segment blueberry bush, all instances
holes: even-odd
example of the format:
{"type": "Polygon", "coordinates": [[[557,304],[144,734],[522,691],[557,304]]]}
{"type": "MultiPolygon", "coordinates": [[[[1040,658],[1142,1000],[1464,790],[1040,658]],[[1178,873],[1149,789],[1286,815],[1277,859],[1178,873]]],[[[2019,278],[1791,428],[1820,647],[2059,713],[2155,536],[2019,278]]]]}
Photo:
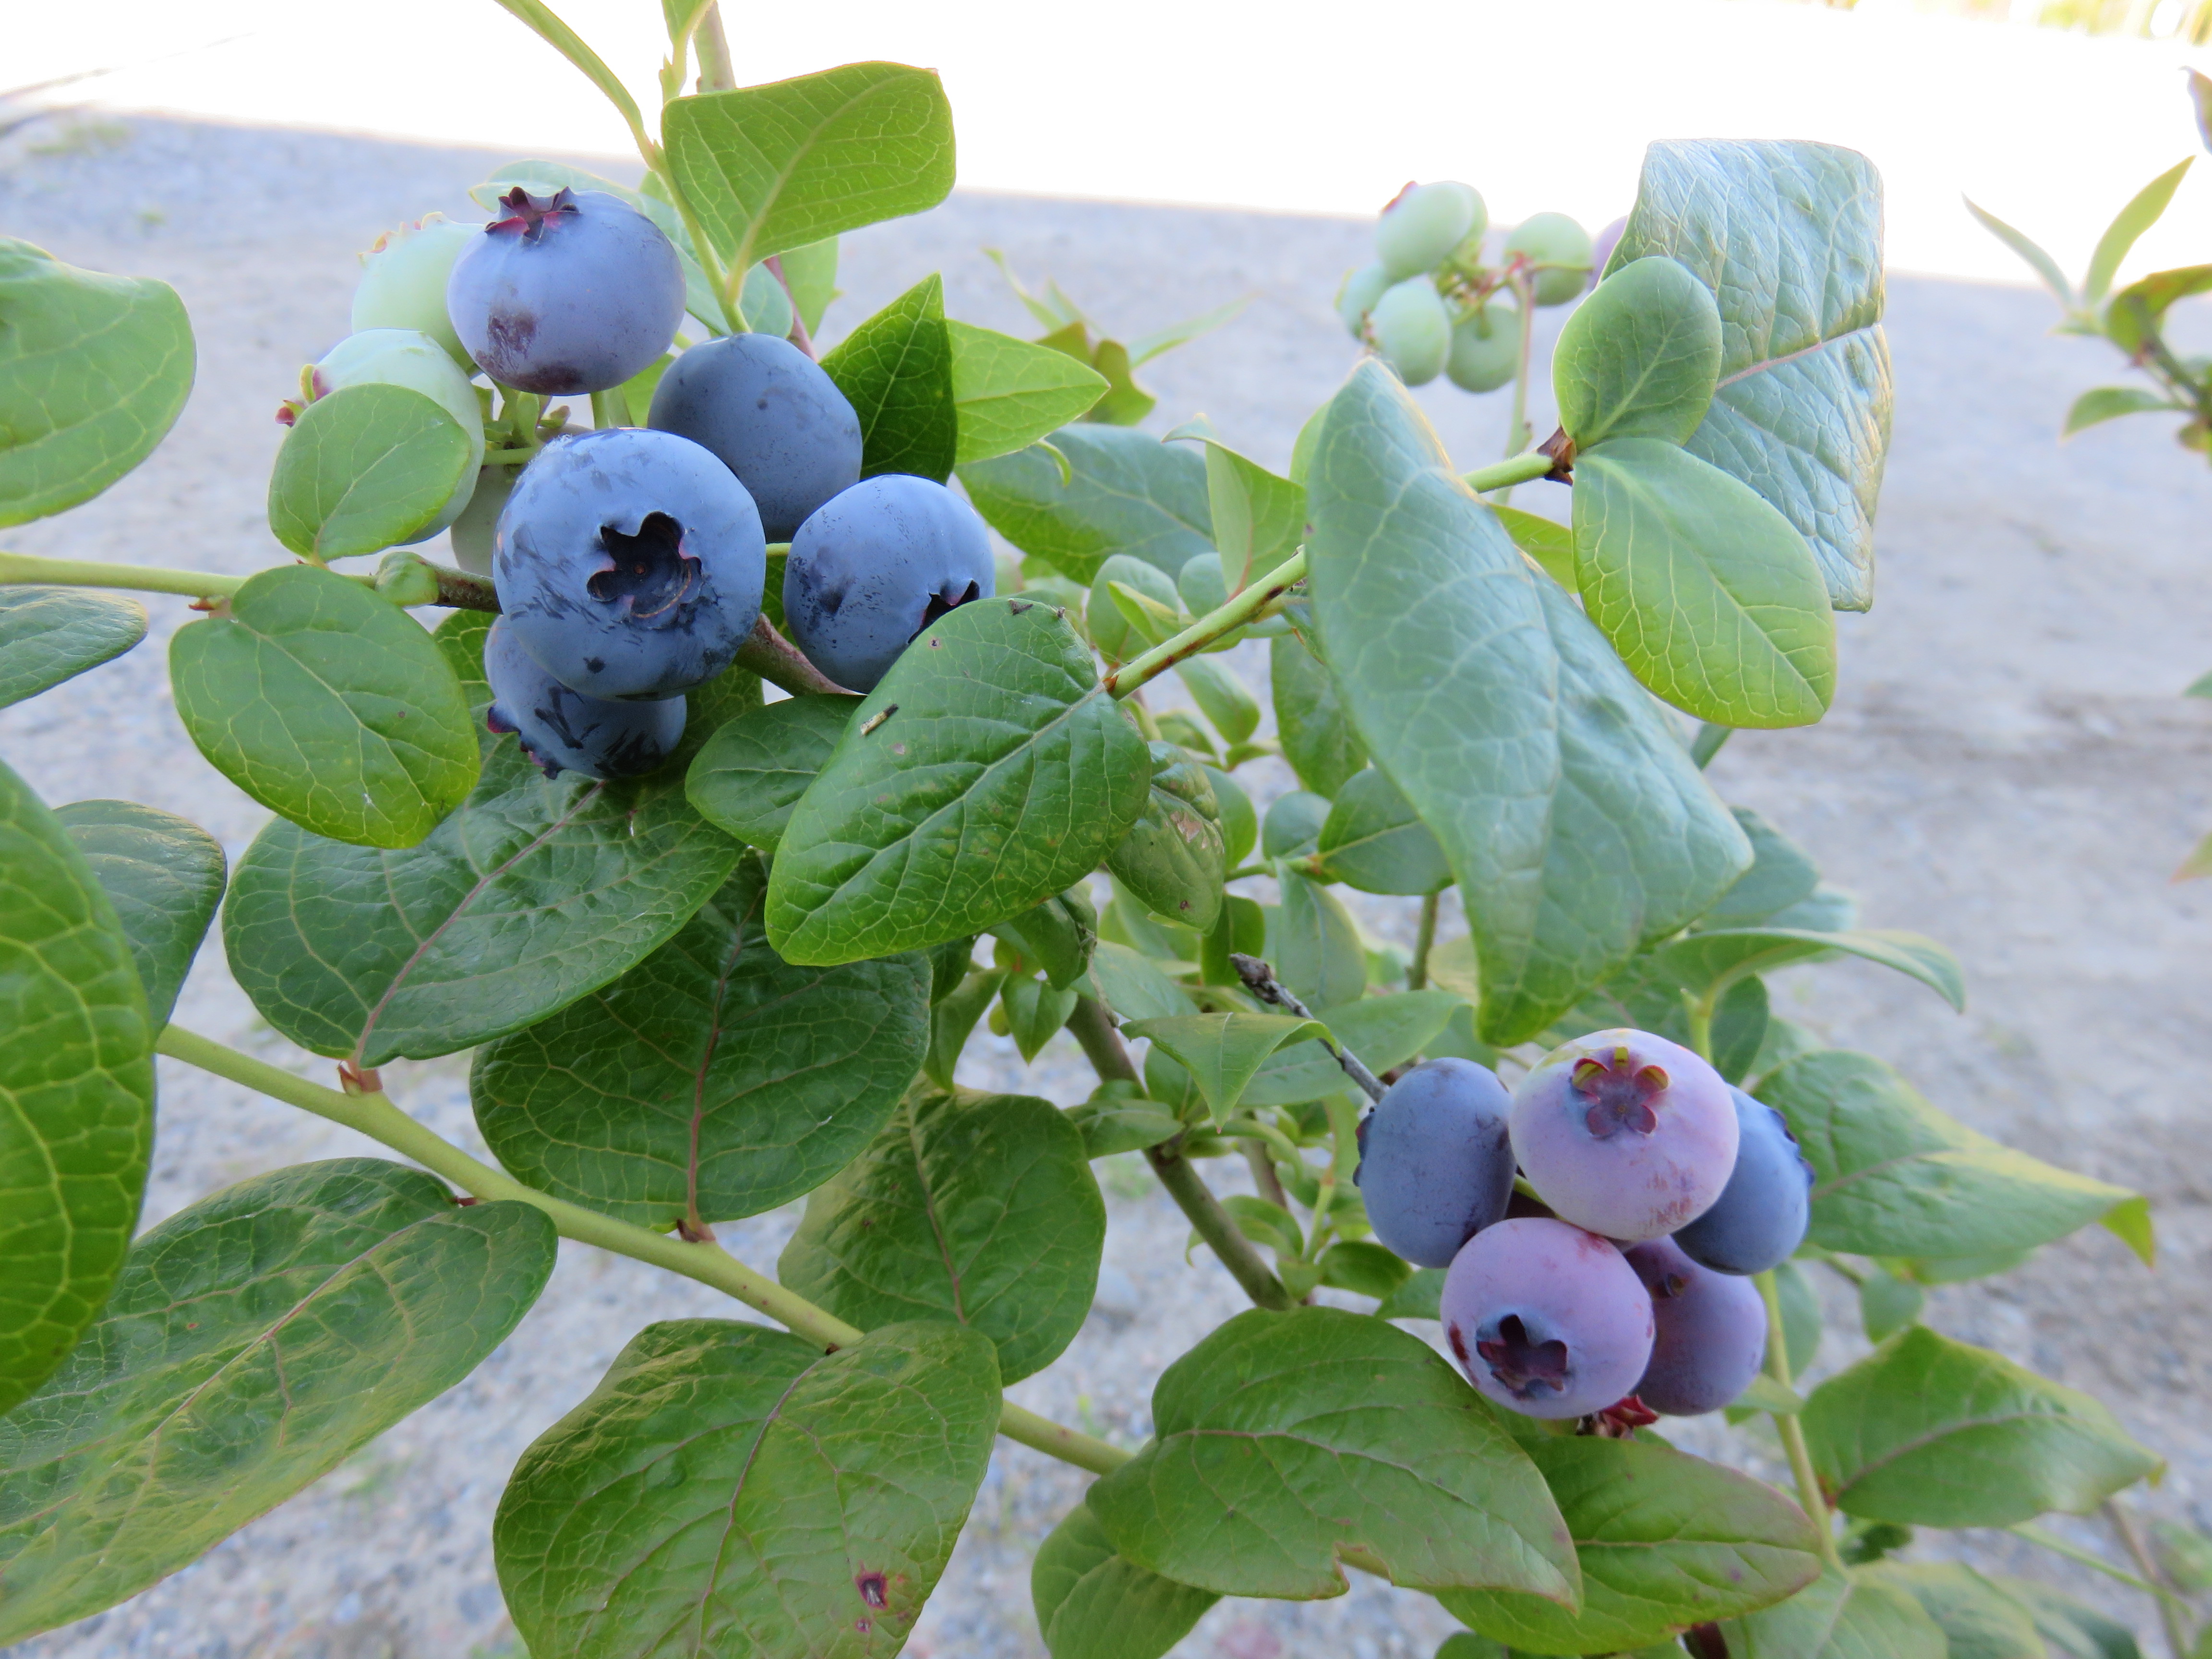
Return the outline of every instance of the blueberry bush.
{"type": "MultiPolygon", "coordinates": [[[[712,4],[672,0],[657,119],[540,0],[501,0],[615,101],[638,141],[639,188],[525,159],[477,187],[484,224],[424,221],[368,256],[347,340],[305,372],[269,486],[270,525],[294,561],[248,576],[0,554],[0,699],[39,696],[139,643],[143,592],[193,605],[169,647],[176,715],[205,760],[274,815],[235,868],[195,825],[123,800],[48,805],[0,766],[0,1644],[94,1614],[180,1569],[467,1375],[529,1311],[565,1237],[689,1276],[767,1317],[652,1324],[514,1469],[491,1541],[514,1622],[539,1656],[894,1654],[942,1574],[1000,1435],[1097,1477],[1037,1553],[1034,1607],[1054,1659],[1157,1659],[1221,1597],[1328,1598],[1356,1571],[1437,1598],[1465,1625],[1448,1656],[1682,1652],[1746,1659],[2133,1655],[2133,1638],[2063,1594],[1899,1553],[1921,1528],[2037,1529],[2041,1515],[2092,1512],[2161,1467],[2100,1403],[1921,1323],[1922,1287],[1998,1273],[2091,1223],[2152,1255],[2144,1201],[1966,1129],[1879,1057],[1826,1048],[1771,1008],[1766,975],[1844,957],[1885,965],[1961,1004],[1960,967],[1933,940],[1868,927],[1779,829],[1717,797],[1703,769],[1732,730],[1815,722],[1835,690],[1834,610],[1865,608],[1889,408],[1877,176],[1860,155],[1804,143],[1656,144],[1632,215],[1599,245],[1559,215],[1496,234],[1466,185],[1410,189],[1338,302],[1366,351],[1276,474],[1202,421],[1152,436],[1140,364],[1221,317],[1123,343],[1049,287],[1029,340],[948,319],[933,275],[817,352],[842,233],[939,204],[955,178],[952,118],[933,74],[882,62],[738,88],[712,4]],[[1003,1397],[1061,1354],[1091,1308],[1106,1225],[1095,1159],[1140,1156],[1252,1304],[1161,1372],[1143,1445],[1112,1445],[1003,1397]],[[253,1175],[138,1235],[160,1054],[351,1127],[391,1151],[253,1175]],[[219,911],[228,969],[275,1032],[336,1070],[328,1087],[170,1023],[178,989],[219,911]],[[1055,1103],[962,1087],[957,1062],[987,1018],[1030,1056],[1065,1030],[1098,1074],[1087,1098],[1055,1103]],[[1406,386],[1440,373],[1477,392],[1513,386],[1513,453],[1470,472],[1452,463],[1406,386]],[[489,1164],[432,1133],[385,1091],[380,1066],[465,1052],[489,1164]],[[1814,1271],[1857,1287],[1871,1352],[1801,1389],[1822,1336],[1814,1271]],[[1530,445],[1531,313],[1575,301],[1551,361],[1561,430],[1530,445]],[[805,1199],[774,1276],[720,1248],[714,1225],[805,1199]],[[1677,1450],[1657,1425],[1720,1410],[1744,1428],[1735,1463],[1677,1450]],[[1374,945],[1340,890],[1419,909],[1413,951],[1374,945]],[[1240,769],[1282,758],[1302,786],[1256,813],[1240,769]],[[1570,490],[1564,524],[1504,499],[1544,479],[1570,490]],[[1235,665],[1266,655],[1273,724],[1235,665]]],[[[174,293],[0,240],[0,518],[20,524],[88,500],[145,459],[190,391],[193,337],[174,293]]]]}

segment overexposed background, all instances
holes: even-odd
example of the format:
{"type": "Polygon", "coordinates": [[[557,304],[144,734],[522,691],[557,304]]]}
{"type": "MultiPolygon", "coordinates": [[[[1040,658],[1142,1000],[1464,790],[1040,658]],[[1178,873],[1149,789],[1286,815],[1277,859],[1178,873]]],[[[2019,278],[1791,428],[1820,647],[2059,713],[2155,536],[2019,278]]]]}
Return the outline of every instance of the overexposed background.
{"type": "MultiPolygon", "coordinates": [[[[964,189],[1347,215],[1372,214],[1411,176],[1462,178],[1485,191],[1498,222],[1557,209],[1597,227],[1627,209],[1643,144],[1652,137],[1796,137],[1840,143],[1869,153],[1887,178],[1891,264],[1900,270],[1988,280],[2023,281],[2022,269],[1960,210],[1962,191],[2035,236],[2077,273],[2111,212],[2147,179],[2199,149],[2181,87],[2184,64],[2212,65],[2212,48],[1920,14],[1904,0],[1863,0],[1854,11],[1760,0],[1386,0],[1382,4],[1124,0],[1111,7],[1040,7],[1024,0],[839,0],[837,4],[726,6],[739,81],[750,84],[870,57],[933,66],[943,71],[957,121],[964,189]]],[[[121,0],[91,7],[13,0],[0,90],[110,70],[36,94],[57,101],[532,151],[629,153],[627,132],[587,82],[493,4],[447,0],[121,0]]],[[[657,0],[566,0],[557,8],[634,87],[649,88],[665,46],[657,0]]],[[[2187,262],[2212,192],[2210,166],[2139,251],[2135,270],[2187,262]]]]}

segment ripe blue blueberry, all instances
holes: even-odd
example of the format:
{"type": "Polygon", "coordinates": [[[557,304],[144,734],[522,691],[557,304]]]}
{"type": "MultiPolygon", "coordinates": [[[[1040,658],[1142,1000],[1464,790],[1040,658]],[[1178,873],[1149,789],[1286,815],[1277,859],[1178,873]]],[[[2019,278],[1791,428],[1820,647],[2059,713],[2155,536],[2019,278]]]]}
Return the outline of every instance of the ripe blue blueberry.
{"type": "Polygon", "coordinates": [[[784,579],[783,600],[789,632],[803,653],[833,681],[854,691],[872,690],[919,632],[952,608],[995,592],[995,568],[985,527],[972,508],[941,484],[917,477],[888,473],[854,484],[809,516],[792,539],[784,579]]]}
{"type": "Polygon", "coordinates": [[[684,314],[685,283],[675,246],[650,220],[606,192],[561,190],[550,198],[533,197],[519,186],[500,199],[503,215],[487,225],[453,264],[446,295],[453,329],[477,365],[501,385],[541,395],[569,395],[605,390],[625,382],[666,352],[684,314]]]}
{"type": "Polygon", "coordinates": [[[1447,1267],[1468,1238],[1504,1218],[1516,1172],[1508,1124],[1511,1097],[1491,1070],[1465,1059],[1441,1058],[1418,1064],[1398,1079],[1358,1126],[1359,1164],[1355,1177],[1376,1236],[1387,1248],[1420,1267],[1447,1267]]]}
{"type": "Polygon", "coordinates": [[[1495,1403],[1526,1416],[1554,1419],[1580,1417],[1603,1410],[1630,1395],[1651,1357],[1654,1333],[1652,1300],[1620,1251],[1607,1240],[1559,1219],[1509,1218],[1475,1234],[1453,1259],[1441,1293],[1439,1311],[1450,1348],[1474,1387],[1495,1403]]]}
{"type": "Polygon", "coordinates": [[[1815,1176],[1781,1113],[1738,1090],[1730,1088],[1740,1130],[1736,1161],[1722,1194],[1705,1213],[1674,1234],[1674,1243],[1693,1261],[1723,1273],[1747,1275],[1767,1271],[1790,1258],[1804,1239],[1809,1223],[1810,1195],[1815,1176]]]}
{"type": "Polygon", "coordinates": [[[1650,1362],[1634,1392],[1650,1409],[1668,1415],[1697,1415],[1718,1409],[1735,1401],[1759,1372],[1764,1358],[1769,1323],[1759,1290],[1747,1279],[1711,1271],[1694,1261],[1667,1238],[1630,1246],[1625,1256],[1651,1298],[1655,1334],[1650,1362]]]}
{"type": "Polygon", "coordinates": [[[646,429],[613,428],[557,439],[526,466],[500,514],[494,538],[493,578],[501,607],[520,646],[556,680],[594,697],[619,700],[664,698],[712,678],[729,665],[758,617],[765,578],[766,544],[757,511],[741,483],[712,453],[681,437],[646,429]]]}
{"type": "Polygon", "coordinates": [[[1560,1218],[1613,1239],[1632,1242],[1664,1236],[1690,1223],[1712,1206],[1729,1181],[1737,1154],[1738,1123],[1728,1086],[1707,1062],[1690,1050],[1650,1033],[1618,1028],[1598,1032],[1557,1048],[1525,1077],[1516,1090],[1511,1120],[1512,1142],[1520,1166],[1538,1194],[1560,1218]]]}
{"type": "Polygon", "coordinates": [[[821,368],[786,340],[755,331],[711,340],[684,351],[663,374],[653,398],[647,425],[687,437],[708,448],[729,466],[753,496],[770,542],[788,542],[801,524],[821,506],[860,480],[863,439],[858,417],[848,400],[821,368]]]}
{"type": "Polygon", "coordinates": [[[515,733],[525,753],[551,779],[565,770],[602,781],[642,775],[665,764],[681,740],[686,717],[686,701],[680,696],[647,702],[611,702],[574,691],[549,675],[520,647],[504,616],[495,619],[486,640],[483,661],[494,698],[486,717],[492,732],[515,733]]]}

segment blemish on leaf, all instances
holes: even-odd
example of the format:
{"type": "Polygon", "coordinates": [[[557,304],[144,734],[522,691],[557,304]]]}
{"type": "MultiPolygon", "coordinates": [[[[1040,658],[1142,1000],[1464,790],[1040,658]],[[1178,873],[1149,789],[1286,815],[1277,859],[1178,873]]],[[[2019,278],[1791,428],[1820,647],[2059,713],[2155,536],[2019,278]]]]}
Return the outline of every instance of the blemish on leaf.
{"type": "Polygon", "coordinates": [[[857,1576],[854,1582],[862,1599],[872,1608],[881,1609],[887,1605],[887,1586],[885,1575],[881,1572],[865,1572],[857,1576]]]}
{"type": "Polygon", "coordinates": [[[876,731],[897,712],[898,704],[888,704],[861,726],[860,735],[865,738],[876,731]]]}

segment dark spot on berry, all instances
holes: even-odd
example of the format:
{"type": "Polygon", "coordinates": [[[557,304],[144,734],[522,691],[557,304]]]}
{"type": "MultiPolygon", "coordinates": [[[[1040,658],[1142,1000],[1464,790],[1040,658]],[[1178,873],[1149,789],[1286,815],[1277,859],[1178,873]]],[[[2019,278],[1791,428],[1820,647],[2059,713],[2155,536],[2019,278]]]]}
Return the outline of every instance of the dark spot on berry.
{"type": "Polygon", "coordinates": [[[588,657],[585,660],[585,666],[590,673],[596,675],[604,672],[605,663],[602,658],[588,657]]]}

